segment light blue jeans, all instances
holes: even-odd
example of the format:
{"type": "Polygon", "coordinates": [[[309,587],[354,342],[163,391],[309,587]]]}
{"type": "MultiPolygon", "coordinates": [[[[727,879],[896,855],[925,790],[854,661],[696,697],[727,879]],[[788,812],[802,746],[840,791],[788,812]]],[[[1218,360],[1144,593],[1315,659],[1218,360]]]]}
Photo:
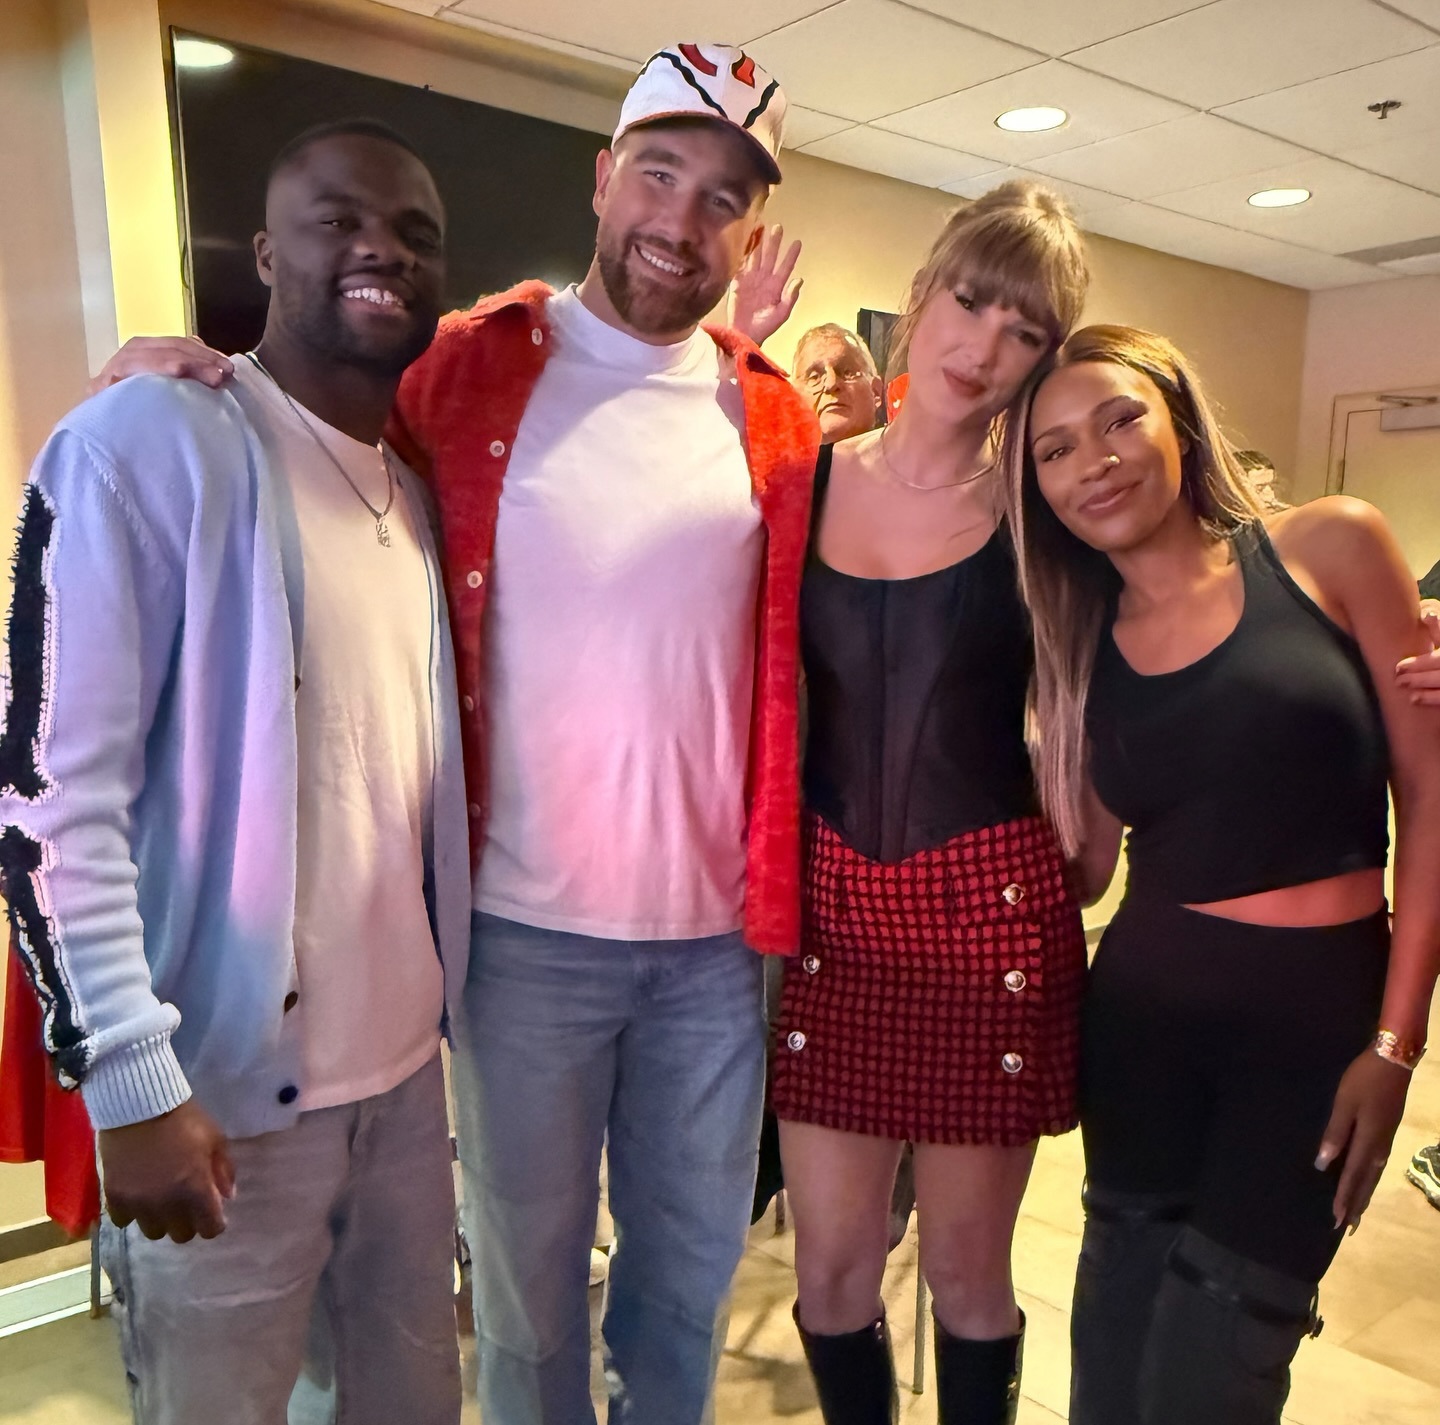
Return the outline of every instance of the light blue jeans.
{"type": "Polygon", "coordinates": [[[542,930],[477,914],[460,1039],[452,1064],[464,1185],[464,1218],[474,1263],[481,1416],[496,1425],[595,1425],[589,1389],[588,1267],[597,1211],[599,1161],[608,1134],[609,1194],[618,1239],[604,1324],[611,1425],[698,1425],[704,1414],[719,1349],[717,1320],[746,1241],[755,1174],[766,1055],[761,959],[734,934],[692,941],[611,941],[542,930]]]}
{"type": "Polygon", "coordinates": [[[309,1387],[311,1416],[348,1425],[457,1425],[462,1400],[453,1301],[454,1196],[443,1076],[439,1055],[391,1091],[350,1104],[303,1113],[292,1128],[228,1143],[236,1171],[236,1196],[227,1208],[228,1226],[218,1238],[180,1243],[147,1240],[133,1224],[123,1230],[101,1219],[101,1259],[114,1288],[113,1307],[137,1425],[274,1425],[287,1419],[287,1403],[316,1337],[311,1312],[321,1318],[323,1391],[309,1387]]]}

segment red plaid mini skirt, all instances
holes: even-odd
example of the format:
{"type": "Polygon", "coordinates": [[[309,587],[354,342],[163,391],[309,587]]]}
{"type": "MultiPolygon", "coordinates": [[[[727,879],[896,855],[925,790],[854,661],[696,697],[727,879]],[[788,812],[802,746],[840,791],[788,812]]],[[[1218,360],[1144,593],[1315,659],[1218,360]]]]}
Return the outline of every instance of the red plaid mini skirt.
{"type": "Polygon", "coordinates": [[[807,814],[805,833],[804,922],[801,955],[786,963],[771,1082],[772,1105],[778,1118],[917,1143],[1016,1146],[1075,1127],[1080,997],[1087,969],[1080,913],[1065,881],[1063,856],[1049,826],[1040,818],[1024,818],[972,831],[895,863],[874,862],[852,849],[819,817],[807,814]]]}

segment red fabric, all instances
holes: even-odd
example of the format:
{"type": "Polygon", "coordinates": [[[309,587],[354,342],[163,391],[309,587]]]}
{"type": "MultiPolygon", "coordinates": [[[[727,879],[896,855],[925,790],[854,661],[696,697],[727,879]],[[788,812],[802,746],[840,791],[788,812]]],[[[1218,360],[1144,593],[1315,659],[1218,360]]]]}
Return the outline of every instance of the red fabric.
{"type": "Polygon", "coordinates": [[[8,956],[3,1034],[0,1038],[0,1162],[17,1163],[45,1160],[46,1214],[74,1237],[85,1236],[99,1217],[100,1201],[93,1132],[80,1093],[61,1090],[50,1070],[42,1042],[42,1010],[13,944],[8,956]]]}
{"type": "MultiPolygon", "coordinates": [[[[485,760],[488,744],[481,641],[501,487],[523,414],[552,345],[543,305],[551,290],[542,283],[529,282],[443,319],[433,345],[403,377],[389,439],[430,482],[439,507],[445,548],[446,580],[462,702],[462,728],[474,858],[480,853],[488,796],[485,760]]],[[[799,597],[819,430],[815,415],[778,368],[736,331],[706,328],[736,370],[746,419],[746,450],[754,492],[769,535],[762,581],[748,792],[747,886],[744,928],[748,944],[767,953],[794,954],[799,944],[799,898],[798,631],[799,597]]]]}
{"type": "Polygon", "coordinates": [[[909,373],[903,373],[891,380],[887,388],[887,419],[893,421],[901,407],[908,389],[909,373]]]}
{"type": "Polygon", "coordinates": [[[1065,882],[1063,857],[1046,822],[1029,817],[970,832],[894,864],[871,861],[847,846],[825,822],[806,817],[804,958],[787,964],[772,1070],[772,1104],[778,1117],[857,1133],[923,1143],[1017,1145],[1076,1126],[1079,1006],[1087,961],[1080,915],[1065,882]]]}

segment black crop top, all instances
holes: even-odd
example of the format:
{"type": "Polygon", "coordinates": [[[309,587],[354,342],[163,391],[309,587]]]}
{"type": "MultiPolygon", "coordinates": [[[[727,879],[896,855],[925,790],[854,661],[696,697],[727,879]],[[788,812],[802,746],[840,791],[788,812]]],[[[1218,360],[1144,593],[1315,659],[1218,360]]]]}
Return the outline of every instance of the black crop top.
{"type": "MultiPolygon", "coordinates": [[[[892,863],[969,830],[1036,813],[1038,802],[1023,733],[1026,693],[1033,663],[1029,620],[1018,593],[1013,552],[1003,527],[980,550],[957,564],[915,578],[888,580],[849,576],[824,565],[811,551],[801,590],[801,644],[808,693],[809,729],[803,775],[805,802],[862,855],[892,863]]],[[[828,483],[831,449],[821,449],[815,488],[816,521],[828,483]]]]}
{"type": "Polygon", "coordinates": [[[1360,869],[1383,867],[1387,857],[1388,746],[1377,698],[1358,644],[1303,592],[1281,563],[1259,522],[1238,531],[1232,541],[1242,573],[1244,606],[1236,628],[1223,642],[1193,663],[1171,673],[1143,676],[1129,667],[1113,639],[1114,610],[1101,636],[1086,714],[1093,782],[1100,799],[1126,826],[1130,889],[1181,904],[1202,904],[1305,883],[1360,869]]]}

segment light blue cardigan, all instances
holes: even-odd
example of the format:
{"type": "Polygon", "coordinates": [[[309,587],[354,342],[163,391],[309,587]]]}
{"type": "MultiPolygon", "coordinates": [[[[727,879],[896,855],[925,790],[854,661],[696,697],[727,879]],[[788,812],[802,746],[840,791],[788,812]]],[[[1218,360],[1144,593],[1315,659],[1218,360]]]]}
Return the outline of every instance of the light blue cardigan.
{"type": "MultiPolygon", "coordinates": [[[[193,1094],[230,1137],[283,1129],[296,1119],[306,1001],[284,1007],[297,982],[293,948],[297,807],[296,668],[303,627],[303,567],[290,489],[244,392],[149,376],[130,379],[86,402],[64,419],[38,458],[27,488],[17,551],[15,599],[6,631],[6,725],[0,749],[0,880],[44,1007],[46,1045],[64,1081],[79,1084],[96,1128],[118,1127],[169,1111],[193,1094]]],[[[431,595],[430,712],[435,750],[432,813],[424,828],[427,902],[443,968],[448,1019],[465,984],[471,894],[455,673],[435,540],[424,490],[408,471],[399,479],[424,545],[431,595]]]]}

